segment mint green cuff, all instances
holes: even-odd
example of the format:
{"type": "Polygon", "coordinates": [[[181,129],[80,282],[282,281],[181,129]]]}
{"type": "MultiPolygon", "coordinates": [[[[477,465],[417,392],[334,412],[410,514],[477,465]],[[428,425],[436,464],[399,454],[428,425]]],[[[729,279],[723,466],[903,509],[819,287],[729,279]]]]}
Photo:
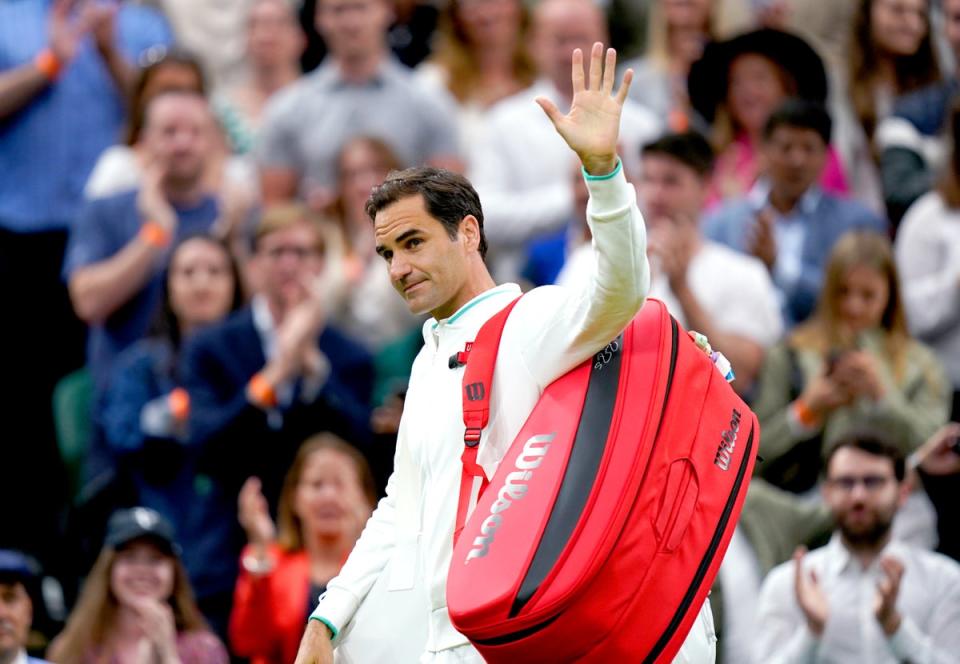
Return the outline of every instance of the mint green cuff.
{"type": "Polygon", "coordinates": [[[581,167],[584,178],[588,181],[600,181],[612,179],[622,171],[622,162],[618,157],[616,166],[612,172],[604,175],[593,175],[587,172],[584,167],[581,167]]]}
{"type": "Polygon", "coordinates": [[[332,640],[337,638],[339,631],[329,620],[320,616],[311,615],[309,619],[312,620],[316,620],[322,623],[329,628],[332,634],[332,640]]]}

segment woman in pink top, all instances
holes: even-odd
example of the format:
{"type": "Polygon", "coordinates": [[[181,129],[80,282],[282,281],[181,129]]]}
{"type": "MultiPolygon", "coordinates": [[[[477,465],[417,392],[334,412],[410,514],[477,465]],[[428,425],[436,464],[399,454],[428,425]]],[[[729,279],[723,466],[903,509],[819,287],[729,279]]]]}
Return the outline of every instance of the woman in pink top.
{"type": "MultiPolygon", "coordinates": [[[[758,147],[769,115],[788,98],[795,97],[825,103],[827,95],[827,76],[821,59],[805,41],[793,34],[771,29],[760,29],[729,40],[708,45],[701,59],[691,67],[688,85],[692,105],[705,124],[712,125],[711,137],[718,156],[707,202],[712,205],[726,198],[745,195],[759,176],[758,147]]],[[[839,157],[831,147],[821,183],[825,190],[842,194],[848,193],[848,185],[839,157]]]]}

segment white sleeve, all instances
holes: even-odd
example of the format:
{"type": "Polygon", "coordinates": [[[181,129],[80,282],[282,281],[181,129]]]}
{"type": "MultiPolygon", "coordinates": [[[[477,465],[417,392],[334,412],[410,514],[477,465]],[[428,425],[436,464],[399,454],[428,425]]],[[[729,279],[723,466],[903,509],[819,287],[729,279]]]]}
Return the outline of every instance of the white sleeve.
{"type": "Polygon", "coordinates": [[[636,191],[625,179],[621,165],[606,179],[586,178],[590,196],[587,211],[588,222],[593,234],[592,246],[595,256],[595,266],[590,276],[570,288],[547,286],[534,289],[517,304],[517,319],[524,321],[516,327],[523,359],[528,369],[541,388],[589,357],[615,338],[637,313],[649,292],[650,274],[646,253],[646,236],[643,218],[636,204],[636,191]]]}
{"type": "MultiPolygon", "coordinates": [[[[899,629],[886,641],[897,660],[911,662],[915,664],[956,664],[960,659],[960,597],[960,571],[952,560],[943,559],[939,569],[931,569],[929,577],[937,586],[930,588],[931,604],[927,619],[922,629],[915,621],[904,615],[899,629]]],[[[905,582],[909,583],[909,577],[905,576],[905,582]]]]}
{"type": "Polygon", "coordinates": [[[818,639],[811,633],[796,601],[793,585],[793,562],[788,562],[771,571],[762,585],[757,605],[756,628],[756,637],[753,661],[757,664],[805,664],[814,662],[819,643],[818,639]]]}
{"type": "Polygon", "coordinates": [[[913,206],[901,225],[895,248],[905,305],[911,330],[919,337],[927,341],[960,324],[960,247],[943,246],[934,230],[944,221],[932,215],[923,214],[923,206],[913,206]]]}

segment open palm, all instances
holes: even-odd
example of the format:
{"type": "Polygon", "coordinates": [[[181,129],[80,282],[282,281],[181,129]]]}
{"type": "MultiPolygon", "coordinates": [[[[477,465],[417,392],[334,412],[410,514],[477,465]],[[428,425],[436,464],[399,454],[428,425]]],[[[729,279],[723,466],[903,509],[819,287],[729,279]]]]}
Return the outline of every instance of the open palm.
{"type": "Polygon", "coordinates": [[[597,175],[609,173],[616,166],[616,150],[619,134],[620,117],[633,75],[632,70],[627,70],[619,89],[613,94],[616,66],[616,53],[614,49],[607,49],[605,60],[603,45],[599,42],[593,45],[590,58],[589,81],[585,76],[582,51],[577,48],[572,54],[572,77],[574,94],[569,114],[563,115],[552,101],[542,97],[536,99],[569,147],[577,154],[588,172],[597,175]]]}

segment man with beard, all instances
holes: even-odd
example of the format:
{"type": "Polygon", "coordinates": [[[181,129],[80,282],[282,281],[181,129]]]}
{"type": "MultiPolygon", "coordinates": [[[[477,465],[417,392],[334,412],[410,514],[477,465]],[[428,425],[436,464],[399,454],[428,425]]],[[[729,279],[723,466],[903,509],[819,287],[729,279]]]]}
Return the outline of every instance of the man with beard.
{"type": "Polygon", "coordinates": [[[909,661],[940,664],[960,660],[960,565],[944,556],[891,540],[891,523],[909,493],[903,454],[877,434],[852,434],[837,442],[827,457],[823,495],[837,528],[828,545],[807,554],[800,548],[792,560],[774,569],[764,582],[758,603],[755,662],[859,662],[878,664],[909,661]]]}

